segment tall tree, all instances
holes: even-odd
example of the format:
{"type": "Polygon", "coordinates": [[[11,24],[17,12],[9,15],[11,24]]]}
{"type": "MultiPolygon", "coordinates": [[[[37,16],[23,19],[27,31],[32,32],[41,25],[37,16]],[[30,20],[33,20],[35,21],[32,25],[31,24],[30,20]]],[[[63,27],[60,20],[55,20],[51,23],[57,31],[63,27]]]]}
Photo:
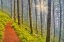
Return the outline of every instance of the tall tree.
{"type": "Polygon", "coordinates": [[[43,23],[42,18],[43,20],[42,13],[42,5],[41,0],[39,0],[40,2],[40,15],[41,27],[41,34],[43,37],[43,23]]]}
{"type": "Polygon", "coordinates": [[[33,34],[32,22],[32,8],[31,10],[32,6],[32,0],[28,0],[29,6],[29,16],[30,24],[31,34],[33,34]]]}
{"type": "Polygon", "coordinates": [[[64,42],[64,0],[63,1],[63,42],[64,42]]]}
{"type": "Polygon", "coordinates": [[[29,20],[28,17],[29,11],[29,7],[28,0],[27,1],[27,22],[29,20]]]}
{"type": "Polygon", "coordinates": [[[19,3],[21,1],[17,0],[17,8],[18,20],[18,25],[20,25],[20,12],[19,8],[19,6],[20,8],[19,3]]]}
{"type": "Polygon", "coordinates": [[[61,42],[61,34],[62,22],[62,11],[61,4],[61,0],[59,0],[60,10],[60,24],[59,35],[59,41],[57,42],[61,42]]]}
{"type": "Polygon", "coordinates": [[[50,32],[51,20],[51,0],[48,0],[48,10],[47,21],[47,31],[46,42],[50,42],[50,32]]]}
{"type": "Polygon", "coordinates": [[[22,1],[22,25],[23,23],[23,0],[22,1]]]}
{"type": "Polygon", "coordinates": [[[36,0],[34,0],[35,6],[35,10],[36,22],[36,34],[38,34],[38,29],[37,24],[38,26],[37,19],[37,9],[36,4],[37,4],[36,0]]]}
{"type": "Polygon", "coordinates": [[[15,13],[16,9],[15,11],[16,7],[15,4],[15,0],[14,1],[14,21],[16,21],[16,11],[15,13]]]}
{"type": "MultiPolygon", "coordinates": [[[[42,7],[43,12],[41,13],[43,13],[42,18],[43,18],[42,21],[43,21],[42,24],[43,25],[42,30],[43,28],[43,33],[44,33],[44,27],[45,15],[45,11],[44,6],[45,8],[44,3],[45,0],[43,0],[42,7]]],[[[43,34],[43,35],[44,35],[44,34],[43,34]]]]}
{"type": "Polygon", "coordinates": [[[11,12],[11,19],[12,17],[12,0],[10,0],[11,12]]]}
{"type": "Polygon", "coordinates": [[[1,8],[3,12],[3,0],[1,0],[1,8]]]}
{"type": "Polygon", "coordinates": [[[55,9],[54,4],[54,0],[53,1],[53,20],[54,32],[54,36],[53,40],[54,38],[53,42],[55,42],[55,20],[54,9],[55,9]]]}

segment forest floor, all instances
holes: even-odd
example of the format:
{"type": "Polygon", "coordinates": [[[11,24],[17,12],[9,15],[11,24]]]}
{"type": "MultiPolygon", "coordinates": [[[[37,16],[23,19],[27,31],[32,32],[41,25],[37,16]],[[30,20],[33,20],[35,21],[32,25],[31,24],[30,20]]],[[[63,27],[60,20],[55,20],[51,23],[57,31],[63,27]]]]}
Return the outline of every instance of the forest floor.
{"type": "Polygon", "coordinates": [[[4,34],[2,41],[3,42],[20,42],[20,41],[16,33],[12,27],[11,23],[9,22],[8,21],[5,27],[4,34]]]}
{"type": "Polygon", "coordinates": [[[9,14],[6,13],[1,11],[0,9],[0,42],[45,42],[46,40],[46,36],[45,34],[43,38],[40,34],[40,30],[37,36],[35,29],[33,29],[33,34],[30,34],[30,28],[28,24],[28,22],[24,22],[23,26],[21,22],[21,25],[18,25],[17,21],[15,22],[12,17],[12,19],[11,19],[9,14]],[[11,22],[8,22],[9,21],[11,22]]]}

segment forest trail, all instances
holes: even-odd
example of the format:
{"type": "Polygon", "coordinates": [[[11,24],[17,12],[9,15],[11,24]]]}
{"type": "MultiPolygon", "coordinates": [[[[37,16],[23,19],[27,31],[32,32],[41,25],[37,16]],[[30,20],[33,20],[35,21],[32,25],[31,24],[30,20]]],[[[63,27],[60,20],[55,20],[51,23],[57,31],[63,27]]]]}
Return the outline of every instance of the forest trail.
{"type": "Polygon", "coordinates": [[[4,34],[2,41],[3,42],[20,42],[20,40],[12,27],[11,23],[9,22],[8,21],[5,27],[4,34]]]}

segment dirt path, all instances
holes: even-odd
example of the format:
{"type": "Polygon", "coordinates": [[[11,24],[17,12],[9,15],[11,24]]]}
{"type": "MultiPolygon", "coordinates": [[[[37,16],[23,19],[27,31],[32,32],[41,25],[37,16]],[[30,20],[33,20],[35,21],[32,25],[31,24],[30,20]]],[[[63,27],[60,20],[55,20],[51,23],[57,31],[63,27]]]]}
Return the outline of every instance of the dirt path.
{"type": "Polygon", "coordinates": [[[5,27],[4,36],[2,40],[2,42],[20,42],[20,41],[13,28],[12,27],[10,22],[8,22],[5,27]]]}

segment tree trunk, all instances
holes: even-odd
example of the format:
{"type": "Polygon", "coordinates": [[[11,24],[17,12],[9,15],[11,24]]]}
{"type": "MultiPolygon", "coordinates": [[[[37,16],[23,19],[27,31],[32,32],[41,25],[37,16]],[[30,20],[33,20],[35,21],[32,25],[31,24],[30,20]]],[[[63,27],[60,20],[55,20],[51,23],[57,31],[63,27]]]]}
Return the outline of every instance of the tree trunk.
{"type": "Polygon", "coordinates": [[[53,1],[53,21],[54,31],[54,35],[53,42],[55,42],[55,21],[54,10],[54,0],[53,1]]]}
{"type": "Polygon", "coordinates": [[[3,0],[1,0],[1,9],[3,12],[3,0]]]}
{"type": "MultiPolygon", "coordinates": [[[[64,42],[64,7],[63,9],[63,42],[64,42]]],[[[63,8],[64,6],[64,0],[63,1],[63,8]]]]}
{"type": "Polygon", "coordinates": [[[47,33],[46,42],[50,42],[50,32],[51,20],[51,0],[48,0],[48,11],[47,22],[47,33]]]}
{"type": "Polygon", "coordinates": [[[16,10],[15,4],[15,0],[14,1],[14,21],[16,21],[16,15],[15,10],[16,12],[15,8],[16,10]]]}
{"type": "Polygon", "coordinates": [[[23,0],[22,1],[22,25],[23,23],[23,0]]]}
{"type": "Polygon", "coordinates": [[[61,17],[62,11],[61,4],[61,0],[59,0],[60,10],[60,24],[59,35],[59,41],[57,42],[61,42],[61,30],[62,26],[61,28],[62,24],[62,15],[61,17]]]}
{"type": "Polygon", "coordinates": [[[30,24],[31,34],[33,34],[32,22],[32,10],[31,12],[32,4],[32,0],[28,0],[29,4],[29,16],[30,24]]]}
{"type": "Polygon", "coordinates": [[[29,15],[28,17],[29,11],[28,7],[29,8],[28,0],[27,1],[27,22],[30,22],[28,21],[29,19],[28,20],[29,15]]]}
{"type": "Polygon", "coordinates": [[[10,0],[11,12],[11,19],[12,17],[12,0],[10,0]]]}
{"type": "Polygon", "coordinates": [[[19,0],[17,0],[17,8],[18,20],[18,25],[20,25],[20,15],[19,4],[19,0]]]}
{"type": "Polygon", "coordinates": [[[42,15],[42,9],[41,4],[41,0],[40,1],[40,15],[41,27],[41,34],[43,37],[43,23],[42,18],[43,20],[42,15]]]}
{"type": "MultiPolygon", "coordinates": [[[[63,14],[63,42],[64,42],[64,12],[63,14]]],[[[64,10],[63,9],[63,11],[64,11],[64,10]]]]}
{"type": "Polygon", "coordinates": [[[36,22],[36,34],[38,34],[38,29],[37,24],[38,26],[37,19],[37,10],[36,3],[37,5],[36,0],[34,0],[35,6],[35,10],[36,22]]]}

